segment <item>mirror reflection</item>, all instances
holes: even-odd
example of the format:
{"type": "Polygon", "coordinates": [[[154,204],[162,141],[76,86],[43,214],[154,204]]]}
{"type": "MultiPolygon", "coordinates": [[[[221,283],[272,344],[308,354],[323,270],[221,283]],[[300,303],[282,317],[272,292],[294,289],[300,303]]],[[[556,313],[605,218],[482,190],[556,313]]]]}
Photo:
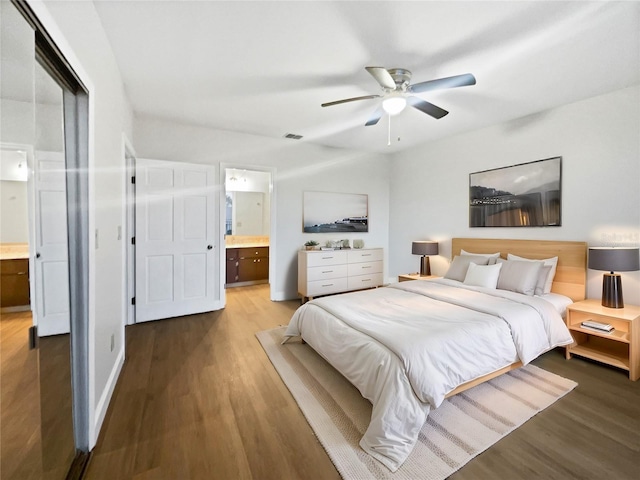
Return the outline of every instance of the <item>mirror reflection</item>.
{"type": "Polygon", "coordinates": [[[226,193],[226,211],[225,234],[236,236],[268,236],[270,225],[270,173],[266,172],[235,169],[226,169],[225,189],[226,193]]]}

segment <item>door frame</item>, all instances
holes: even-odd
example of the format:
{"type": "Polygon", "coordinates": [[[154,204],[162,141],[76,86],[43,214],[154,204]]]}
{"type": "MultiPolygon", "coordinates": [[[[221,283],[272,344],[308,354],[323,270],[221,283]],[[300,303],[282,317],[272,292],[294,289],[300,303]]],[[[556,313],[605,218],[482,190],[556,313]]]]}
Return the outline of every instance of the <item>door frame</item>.
{"type": "Polygon", "coordinates": [[[121,233],[122,239],[124,265],[123,268],[124,279],[123,286],[123,304],[124,308],[123,315],[124,325],[131,325],[135,324],[135,307],[134,303],[136,283],[135,282],[135,244],[133,240],[136,234],[135,225],[135,184],[133,179],[135,178],[135,170],[136,154],[132,144],[124,133],[123,135],[122,150],[122,154],[124,169],[124,192],[125,197],[123,217],[123,223],[124,227],[121,233]]]}
{"type": "Polygon", "coordinates": [[[277,168],[265,165],[252,165],[221,162],[219,166],[220,192],[220,236],[219,240],[220,248],[220,276],[221,300],[223,305],[226,305],[226,290],[224,286],[226,282],[226,260],[225,227],[226,213],[225,209],[226,201],[226,169],[240,169],[251,171],[265,172],[270,174],[269,187],[269,212],[270,216],[269,237],[269,274],[270,300],[275,301],[276,277],[276,227],[277,223],[275,203],[276,193],[275,179],[277,168]]]}

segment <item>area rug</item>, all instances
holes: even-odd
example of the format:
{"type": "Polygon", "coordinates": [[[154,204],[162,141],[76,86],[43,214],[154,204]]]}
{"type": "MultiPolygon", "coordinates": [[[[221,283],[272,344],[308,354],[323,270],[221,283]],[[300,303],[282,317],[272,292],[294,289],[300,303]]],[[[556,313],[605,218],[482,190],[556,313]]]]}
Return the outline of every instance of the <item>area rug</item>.
{"type": "Polygon", "coordinates": [[[394,473],[364,452],[358,444],[368,425],[371,414],[371,405],[357,390],[310,347],[295,339],[281,346],[285,326],[255,334],[265,351],[343,479],[347,480],[364,479],[443,480],[516,428],[572,390],[577,383],[531,365],[510,372],[448,399],[438,408],[431,411],[421,432],[415,448],[403,465],[394,473]]]}

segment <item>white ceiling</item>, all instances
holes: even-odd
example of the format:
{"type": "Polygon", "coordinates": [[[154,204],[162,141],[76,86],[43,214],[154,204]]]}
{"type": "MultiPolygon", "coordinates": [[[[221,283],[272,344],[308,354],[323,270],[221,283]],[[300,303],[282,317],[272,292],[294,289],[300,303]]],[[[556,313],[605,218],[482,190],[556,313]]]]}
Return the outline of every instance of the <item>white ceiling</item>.
{"type": "Polygon", "coordinates": [[[114,52],[136,115],[159,117],[184,123],[274,137],[291,133],[303,135],[305,141],[330,146],[382,152],[397,151],[417,144],[509,120],[640,83],[640,2],[485,2],[379,1],[375,2],[277,1],[182,1],[94,1],[114,52]],[[363,126],[380,100],[369,100],[321,108],[320,103],[356,96],[381,93],[379,87],[364,66],[405,67],[413,72],[413,83],[470,72],[478,79],[475,86],[424,93],[419,96],[451,112],[438,121],[410,107],[391,120],[392,146],[387,146],[388,121],[384,117],[377,126],[363,126]]]}

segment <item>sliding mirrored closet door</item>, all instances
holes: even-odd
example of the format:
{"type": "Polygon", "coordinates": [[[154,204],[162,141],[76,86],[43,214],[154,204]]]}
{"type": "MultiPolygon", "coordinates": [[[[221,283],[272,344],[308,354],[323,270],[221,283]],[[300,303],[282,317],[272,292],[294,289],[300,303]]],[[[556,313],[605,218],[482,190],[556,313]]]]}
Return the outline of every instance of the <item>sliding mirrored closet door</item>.
{"type": "Polygon", "coordinates": [[[14,276],[25,291],[17,303],[11,299],[11,307],[3,303],[0,321],[1,363],[0,478],[55,479],[77,478],[87,457],[86,330],[87,326],[86,277],[86,201],[78,201],[86,187],[86,168],[78,168],[81,155],[86,167],[86,141],[78,132],[86,132],[86,96],[65,72],[64,61],[25,2],[0,2],[1,41],[0,138],[2,175],[1,204],[3,219],[0,230],[3,290],[14,285],[14,276]],[[25,269],[14,272],[17,260],[25,269]],[[69,237],[75,247],[69,250],[69,237]]]}

